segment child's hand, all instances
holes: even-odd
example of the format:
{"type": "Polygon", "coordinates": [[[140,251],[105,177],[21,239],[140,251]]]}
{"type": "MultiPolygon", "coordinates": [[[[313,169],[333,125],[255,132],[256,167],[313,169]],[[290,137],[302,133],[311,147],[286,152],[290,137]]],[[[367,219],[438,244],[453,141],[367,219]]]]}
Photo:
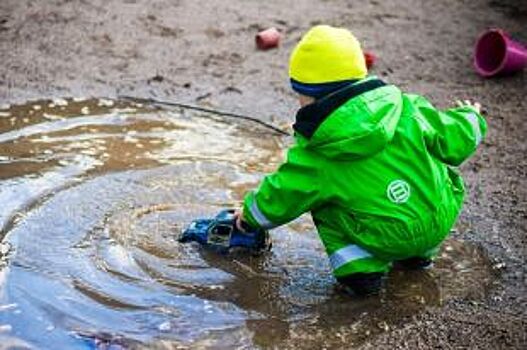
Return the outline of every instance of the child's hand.
{"type": "Polygon", "coordinates": [[[242,221],[244,220],[243,215],[243,211],[239,209],[237,209],[234,213],[235,224],[237,229],[245,233],[246,231],[243,226],[242,221]]]}
{"type": "Polygon", "coordinates": [[[476,109],[478,113],[481,113],[481,104],[478,102],[467,100],[462,101],[460,100],[456,100],[456,104],[460,107],[466,106],[470,106],[476,109]]]}

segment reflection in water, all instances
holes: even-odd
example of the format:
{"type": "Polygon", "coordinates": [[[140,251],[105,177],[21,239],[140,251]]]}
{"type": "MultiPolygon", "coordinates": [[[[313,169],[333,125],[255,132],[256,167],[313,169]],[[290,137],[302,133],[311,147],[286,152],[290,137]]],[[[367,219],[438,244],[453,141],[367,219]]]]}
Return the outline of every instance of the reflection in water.
{"type": "Polygon", "coordinates": [[[341,293],[332,278],[324,251],[307,216],[272,232],[273,250],[257,257],[237,254],[222,257],[192,244],[178,245],[174,237],[195,217],[213,216],[219,209],[238,205],[244,192],[254,186],[263,173],[270,171],[280,162],[284,140],[255,125],[237,120],[226,120],[188,113],[153,109],[140,105],[108,100],[66,100],[58,99],[0,110],[0,278],[0,342],[23,348],[113,348],[236,347],[317,348],[359,344],[375,335],[401,325],[407,318],[429,306],[441,306],[444,301],[454,297],[481,298],[493,280],[485,254],[477,246],[453,240],[448,241],[433,269],[415,272],[393,271],[381,296],[358,300],[341,293]]]}

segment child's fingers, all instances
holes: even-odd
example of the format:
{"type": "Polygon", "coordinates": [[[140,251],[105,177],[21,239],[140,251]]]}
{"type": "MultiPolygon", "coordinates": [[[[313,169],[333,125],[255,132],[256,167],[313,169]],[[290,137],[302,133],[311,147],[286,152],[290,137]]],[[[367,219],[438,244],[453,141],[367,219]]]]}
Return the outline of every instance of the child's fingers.
{"type": "Polygon", "coordinates": [[[239,231],[240,230],[242,232],[246,232],[245,228],[244,230],[243,223],[244,219],[243,212],[241,209],[237,209],[234,214],[235,224],[239,231]]]}
{"type": "Polygon", "coordinates": [[[478,102],[473,102],[469,100],[465,100],[461,101],[462,100],[456,100],[455,103],[456,103],[458,107],[469,106],[473,107],[479,112],[481,112],[481,108],[482,108],[481,104],[478,102]]]}
{"type": "Polygon", "coordinates": [[[237,217],[235,220],[235,224],[237,229],[242,232],[245,232],[244,227],[243,229],[242,221],[240,217],[237,217]]]}
{"type": "Polygon", "coordinates": [[[474,108],[478,111],[478,114],[481,110],[481,104],[479,102],[475,102],[474,100],[474,102],[466,100],[466,104],[474,108]]]}

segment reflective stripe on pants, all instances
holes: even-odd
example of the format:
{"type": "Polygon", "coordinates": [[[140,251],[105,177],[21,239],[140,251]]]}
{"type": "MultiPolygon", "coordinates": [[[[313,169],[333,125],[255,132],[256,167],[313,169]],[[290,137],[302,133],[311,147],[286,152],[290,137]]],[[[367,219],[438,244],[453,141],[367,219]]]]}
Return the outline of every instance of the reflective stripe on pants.
{"type": "Polygon", "coordinates": [[[333,270],[335,270],[344,265],[350,262],[361,259],[372,257],[370,253],[356,245],[352,244],[339,249],[329,256],[329,260],[333,270]]]}

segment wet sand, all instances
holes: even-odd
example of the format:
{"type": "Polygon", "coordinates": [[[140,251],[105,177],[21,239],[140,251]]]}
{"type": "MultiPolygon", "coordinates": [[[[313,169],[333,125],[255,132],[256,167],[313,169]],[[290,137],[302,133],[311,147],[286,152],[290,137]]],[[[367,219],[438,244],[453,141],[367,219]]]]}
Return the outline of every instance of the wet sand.
{"type": "MultiPolygon", "coordinates": [[[[483,80],[474,74],[470,61],[472,46],[479,32],[490,26],[502,26],[527,42],[527,5],[522,1],[439,1],[423,3],[419,1],[368,1],[357,4],[344,1],[297,1],[294,10],[278,1],[269,1],[264,4],[242,1],[209,1],[206,5],[189,1],[127,1],[107,3],[103,1],[7,1],[0,2],[0,109],[7,110],[3,105],[35,100],[81,96],[112,98],[122,94],[188,102],[250,115],[283,127],[291,122],[296,105],[287,83],[287,60],[289,52],[302,33],[313,24],[322,23],[347,26],[364,42],[364,47],[380,56],[372,73],[409,91],[426,95],[440,107],[447,107],[456,99],[472,98],[481,102],[488,112],[489,134],[474,157],[461,167],[470,193],[453,237],[454,241],[474,244],[488,262],[490,272],[499,282],[482,295],[474,292],[456,294],[437,305],[429,305],[392,323],[379,323],[380,332],[368,333],[357,343],[357,333],[342,325],[337,337],[333,326],[324,327],[325,317],[311,326],[298,322],[299,329],[270,322],[277,334],[264,333],[256,345],[286,348],[309,348],[323,346],[347,348],[351,345],[366,348],[525,348],[527,323],[525,278],[526,234],[526,114],[527,76],[525,72],[506,78],[483,80]],[[284,32],[281,48],[264,52],[256,50],[253,39],[258,30],[273,25],[284,32]],[[284,339],[279,347],[272,339],[284,339]]],[[[33,161],[12,173],[0,172],[0,178],[5,179],[56,165],[48,153],[50,163],[33,161]]],[[[0,146],[0,156],[29,157],[24,148],[7,149],[3,142],[0,146]]],[[[134,167],[131,163],[103,162],[115,166],[114,171],[134,167]]],[[[328,285],[321,282],[306,288],[314,293],[328,285]]],[[[23,117],[4,128],[21,128],[25,122],[23,117]]],[[[238,333],[240,339],[253,334],[242,327],[238,333]]],[[[1,328],[0,337],[10,338],[9,330],[1,328]]],[[[79,144],[64,153],[85,149],[79,144]]],[[[120,129],[95,131],[126,133],[120,129]]],[[[164,154],[161,159],[172,159],[173,154],[164,154]]],[[[9,116],[3,116],[0,121],[10,123],[9,116]]],[[[91,292],[81,284],[78,289],[91,292]]]]}

